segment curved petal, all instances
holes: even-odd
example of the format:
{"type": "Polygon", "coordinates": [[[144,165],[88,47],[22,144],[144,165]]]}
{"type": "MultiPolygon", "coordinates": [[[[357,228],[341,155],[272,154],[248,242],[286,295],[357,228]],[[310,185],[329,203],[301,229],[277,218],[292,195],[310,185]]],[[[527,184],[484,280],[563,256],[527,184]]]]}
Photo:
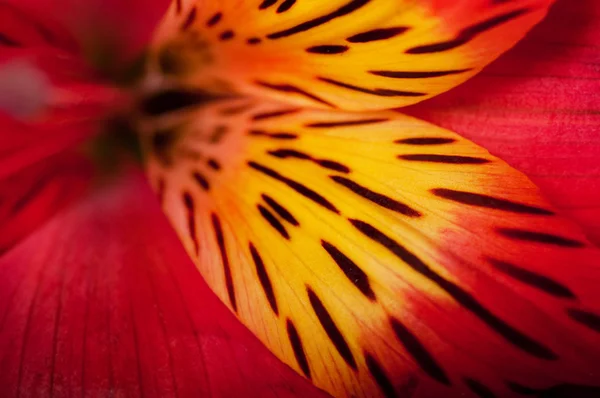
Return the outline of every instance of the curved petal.
{"type": "Polygon", "coordinates": [[[273,397],[324,396],[271,355],[226,309],[209,290],[187,257],[158,207],[142,176],[134,174],[120,180],[114,187],[91,195],[68,212],[56,218],[0,260],[0,386],[3,397],[32,396],[39,397],[98,396],[157,397],[273,397]]]}
{"type": "Polygon", "coordinates": [[[571,1],[565,0],[557,3],[545,21],[532,31],[528,38],[471,81],[447,94],[409,110],[412,114],[453,130],[481,145],[526,174],[544,190],[561,211],[577,220],[591,240],[600,245],[600,83],[599,58],[600,26],[597,22],[600,15],[600,2],[593,0],[571,1]]]}
{"type": "Polygon", "coordinates": [[[598,292],[600,250],[588,243],[574,224],[554,213],[535,186],[524,176],[473,143],[449,131],[411,117],[392,112],[357,113],[303,109],[251,99],[219,101],[194,113],[148,122],[149,171],[164,208],[205,280],[234,313],[281,359],[335,397],[364,397],[397,396],[434,397],[519,396],[519,389],[542,390],[564,383],[598,384],[598,378],[587,370],[600,361],[598,346],[600,311],[598,292]]]}
{"type": "Polygon", "coordinates": [[[237,90],[313,107],[324,107],[357,110],[391,108],[415,103],[445,91],[463,82],[510,47],[544,16],[552,0],[487,1],[479,0],[455,1],[421,0],[317,0],[209,1],[175,0],[159,31],[153,50],[154,72],[163,74],[168,83],[182,83],[220,90],[237,90]]]}

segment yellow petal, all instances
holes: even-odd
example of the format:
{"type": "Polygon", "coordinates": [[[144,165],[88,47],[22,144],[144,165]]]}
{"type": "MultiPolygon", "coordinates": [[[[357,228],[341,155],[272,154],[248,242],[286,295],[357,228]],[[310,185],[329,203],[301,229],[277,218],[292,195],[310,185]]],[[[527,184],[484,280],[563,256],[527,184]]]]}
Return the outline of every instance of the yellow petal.
{"type": "Polygon", "coordinates": [[[355,110],[394,108],[412,104],[448,90],[466,80],[514,44],[545,15],[551,0],[484,1],[344,0],[185,1],[174,1],[157,34],[152,49],[153,71],[168,81],[274,97],[287,102],[313,107],[355,110]]]}
{"type": "Polygon", "coordinates": [[[147,133],[157,133],[147,142],[149,175],[166,212],[207,283],[246,326],[281,359],[335,397],[411,396],[434,397],[518,396],[517,391],[546,389],[566,383],[581,384],[598,383],[597,376],[588,370],[600,363],[598,282],[600,274],[598,250],[592,247],[574,225],[554,213],[535,186],[524,176],[483,149],[453,133],[417,119],[387,111],[365,114],[336,111],[308,110],[250,99],[217,102],[183,118],[147,123],[147,133]]]}

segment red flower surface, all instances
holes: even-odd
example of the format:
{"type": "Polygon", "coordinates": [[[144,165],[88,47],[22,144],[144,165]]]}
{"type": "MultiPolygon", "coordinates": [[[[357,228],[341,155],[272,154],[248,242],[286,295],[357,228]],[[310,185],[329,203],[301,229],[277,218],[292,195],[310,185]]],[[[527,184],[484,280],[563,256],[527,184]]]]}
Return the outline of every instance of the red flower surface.
{"type": "Polygon", "coordinates": [[[556,2],[544,19],[521,42],[493,63],[543,17],[552,1],[336,0],[326,3],[306,1],[144,1],[0,0],[0,220],[0,392],[7,397],[133,396],[156,397],[317,396],[398,397],[597,397],[600,393],[600,300],[597,292],[600,258],[599,105],[600,7],[594,0],[556,2]],[[131,137],[138,137],[146,176],[129,150],[131,137]]]}

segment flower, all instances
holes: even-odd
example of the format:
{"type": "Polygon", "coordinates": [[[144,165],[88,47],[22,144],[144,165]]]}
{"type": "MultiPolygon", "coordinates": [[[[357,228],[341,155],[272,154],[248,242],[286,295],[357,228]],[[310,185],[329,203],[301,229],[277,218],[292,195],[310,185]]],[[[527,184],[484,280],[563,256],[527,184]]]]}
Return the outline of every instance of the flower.
{"type": "MultiPolygon", "coordinates": [[[[305,379],[336,395],[503,396],[522,394],[594,394],[597,358],[598,302],[595,292],[597,251],[573,223],[557,215],[528,179],[464,138],[400,113],[372,110],[365,114],[324,108],[388,108],[426,97],[417,89],[440,92],[464,80],[457,68],[441,77],[438,69],[395,69],[392,60],[373,75],[394,80],[392,88],[373,85],[384,80],[350,79],[364,60],[351,51],[410,31],[404,24],[380,28],[375,22],[399,3],[381,0],[378,8],[357,0],[330,11],[287,0],[262,2],[259,6],[233,2],[173,3],[150,49],[145,76],[136,90],[143,112],[135,113],[146,155],[149,178],[184,245],[208,285],[272,351],[306,379],[280,364],[217,302],[180,247],[138,173],[126,172],[108,188],[94,191],[2,256],[0,383],[9,395],[88,395],[301,396],[320,394],[305,379]],[[318,25],[363,7],[372,7],[351,24],[318,25]],[[302,29],[319,32],[300,41],[276,39],[302,29]],[[207,26],[218,33],[193,36],[207,26]],[[263,43],[266,26],[275,38],[263,43]],[[249,99],[236,96],[241,92],[256,94],[249,99]],[[355,34],[338,36],[350,26],[355,34]]],[[[38,103],[6,101],[9,145],[1,165],[16,176],[2,188],[18,199],[2,205],[28,222],[3,230],[7,249],[50,216],[61,183],[76,198],[90,175],[80,152],[60,151],[82,141],[90,131],[87,120],[130,104],[123,90],[86,85],[95,69],[75,68],[79,78],[60,76],[65,72],[39,43],[24,53],[37,68],[9,65],[3,72],[32,82],[24,92],[38,103]],[[57,113],[43,115],[44,103],[50,103],[57,113]]],[[[538,85],[561,74],[571,84],[587,72],[586,55],[593,59],[596,49],[583,46],[599,32],[582,24],[583,36],[560,36],[577,56],[530,68],[543,77],[520,82],[521,71],[510,64],[555,36],[540,30],[514,52],[458,90],[410,109],[409,113],[472,136],[532,175],[577,217],[570,198],[554,182],[520,160],[515,149],[498,138],[490,123],[513,123],[534,135],[547,121],[537,113],[553,112],[553,121],[594,127],[593,100],[569,99],[578,113],[567,118],[547,103],[565,105],[564,97],[548,95],[562,86],[540,87],[529,96],[519,96],[519,85],[538,85]]],[[[476,39],[488,44],[446,61],[453,69],[467,58],[481,67],[523,34],[518,17],[540,19],[542,8],[522,9],[523,4],[542,6],[542,2],[465,2],[464,9],[490,12],[455,13],[451,2],[431,1],[432,15],[407,2],[398,18],[429,27],[437,14],[463,28],[453,40],[422,41],[430,31],[418,35],[412,53],[468,46],[476,39]]],[[[558,4],[550,28],[562,32],[556,16],[569,15],[572,5],[558,4]]],[[[369,47],[375,61],[391,46],[369,47]]],[[[542,167],[570,170],[550,158],[542,167]]],[[[120,71],[109,64],[104,76],[118,76],[120,71]]],[[[582,2],[577,10],[597,9],[592,2],[582,2]]],[[[92,36],[92,49],[108,39],[92,36]]],[[[597,187],[586,186],[586,195],[598,195],[597,187]]],[[[589,238],[598,239],[593,228],[586,228],[589,238]]],[[[9,45],[17,39],[1,36],[9,45]]]]}

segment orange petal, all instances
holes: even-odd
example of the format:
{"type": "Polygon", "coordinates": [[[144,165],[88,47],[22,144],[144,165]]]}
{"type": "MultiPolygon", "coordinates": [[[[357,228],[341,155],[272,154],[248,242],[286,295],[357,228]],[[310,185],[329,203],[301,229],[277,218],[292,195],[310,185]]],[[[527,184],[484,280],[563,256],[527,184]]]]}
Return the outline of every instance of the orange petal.
{"type": "Polygon", "coordinates": [[[543,190],[559,209],[579,223],[588,237],[600,246],[600,123],[600,73],[597,62],[600,58],[600,26],[597,22],[600,11],[600,3],[595,0],[567,1],[558,2],[545,20],[521,43],[471,81],[451,92],[406,111],[416,116],[453,130],[481,145],[526,174],[543,190]]]}
{"type": "Polygon", "coordinates": [[[465,1],[455,2],[392,0],[339,0],[320,2],[266,0],[259,2],[244,2],[228,0],[212,1],[174,1],[160,28],[153,46],[153,72],[162,74],[168,83],[182,83],[224,90],[232,90],[272,97],[306,106],[357,110],[391,108],[412,104],[445,91],[465,81],[510,47],[544,16],[552,0],[484,1],[465,1]]]}
{"type": "Polygon", "coordinates": [[[598,384],[595,374],[588,371],[599,363],[600,303],[596,286],[600,277],[600,254],[571,222],[557,214],[527,178],[470,141],[426,122],[393,112],[358,113],[309,110],[247,98],[218,102],[197,111],[147,123],[149,172],[164,208],[207,283],[240,319],[281,359],[335,397],[415,396],[422,397],[474,397],[483,390],[496,397],[519,396],[519,388],[540,391],[566,384],[598,384]]]}

